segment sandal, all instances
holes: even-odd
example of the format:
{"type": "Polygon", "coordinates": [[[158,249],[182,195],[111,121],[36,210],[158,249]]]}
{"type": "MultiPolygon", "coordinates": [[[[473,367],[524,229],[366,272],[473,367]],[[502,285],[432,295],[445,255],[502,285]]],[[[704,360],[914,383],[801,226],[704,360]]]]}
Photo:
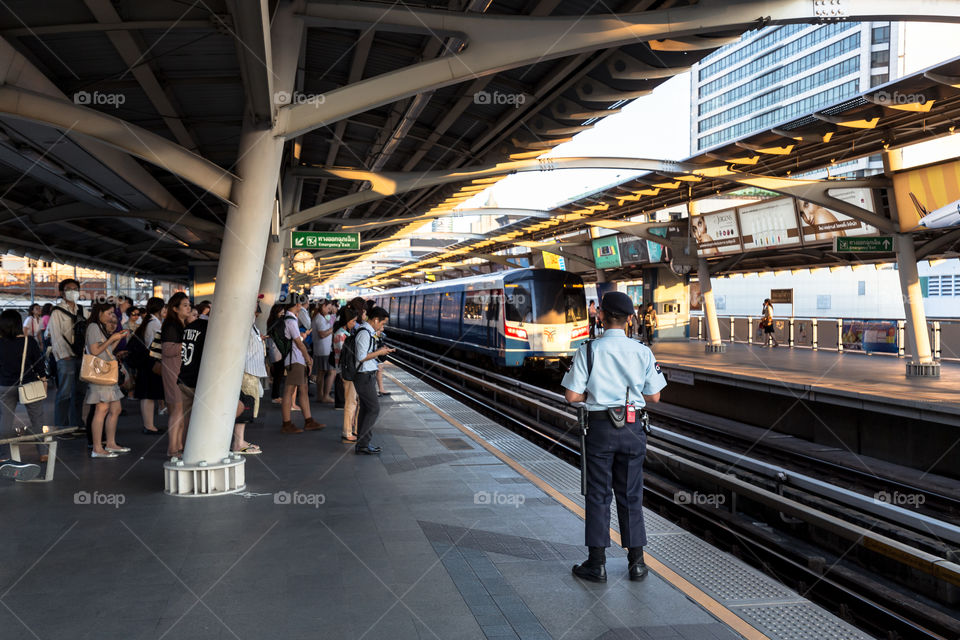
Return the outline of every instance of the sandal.
{"type": "Polygon", "coordinates": [[[354,436],[343,436],[342,434],[341,439],[341,443],[344,444],[351,444],[356,442],[357,438],[354,436]]]}
{"type": "Polygon", "coordinates": [[[248,444],[247,446],[239,450],[235,450],[232,452],[244,455],[255,455],[263,453],[258,445],[252,444],[248,444]]]}

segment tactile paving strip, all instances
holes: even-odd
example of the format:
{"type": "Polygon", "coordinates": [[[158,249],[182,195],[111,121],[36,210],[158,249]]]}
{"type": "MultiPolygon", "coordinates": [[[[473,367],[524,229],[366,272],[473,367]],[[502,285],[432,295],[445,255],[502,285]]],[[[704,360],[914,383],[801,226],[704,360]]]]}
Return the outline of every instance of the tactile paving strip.
{"type": "Polygon", "coordinates": [[[790,603],[782,603],[776,606],[749,606],[731,607],[737,614],[758,628],[764,629],[770,637],[779,640],[808,640],[814,638],[822,640],[848,640],[852,638],[870,638],[816,605],[807,601],[799,601],[790,603]]]}
{"type": "MultiPolygon", "coordinates": [[[[687,579],[709,595],[727,606],[737,614],[773,640],[871,640],[868,635],[730,555],[722,552],[658,515],[645,509],[645,523],[649,539],[647,548],[652,556],[687,579]]],[[[579,494],[579,471],[573,467],[533,444],[403,371],[390,371],[397,379],[424,399],[443,411],[581,506],[584,502],[579,494]]],[[[615,508],[612,504],[611,527],[618,531],[615,508]]]]}

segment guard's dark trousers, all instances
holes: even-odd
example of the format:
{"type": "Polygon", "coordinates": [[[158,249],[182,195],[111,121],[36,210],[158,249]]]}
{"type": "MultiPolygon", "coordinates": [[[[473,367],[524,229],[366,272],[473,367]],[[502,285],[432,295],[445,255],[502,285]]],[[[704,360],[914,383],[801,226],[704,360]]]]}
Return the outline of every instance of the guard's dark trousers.
{"type": "Polygon", "coordinates": [[[615,429],[604,412],[591,412],[589,429],[586,440],[587,466],[587,492],[585,504],[585,544],[589,547],[610,547],[609,523],[610,519],[611,489],[616,496],[619,525],[622,546],[628,548],[645,546],[647,542],[642,509],[643,487],[643,465],[646,449],[646,436],[639,420],[620,429],[615,429]]]}
{"type": "Polygon", "coordinates": [[[380,409],[376,379],[376,371],[363,373],[357,373],[354,382],[358,398],[357,437],[356,448],[362,448],[368,446],[372,437],[372,428],[378,417],[380,409]]]}

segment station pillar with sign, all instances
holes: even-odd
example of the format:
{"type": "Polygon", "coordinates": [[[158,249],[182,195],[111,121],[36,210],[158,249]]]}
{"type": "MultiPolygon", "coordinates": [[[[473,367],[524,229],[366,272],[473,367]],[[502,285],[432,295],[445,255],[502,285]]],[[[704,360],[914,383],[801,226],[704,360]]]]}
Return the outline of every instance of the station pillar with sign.
{"type": "Polygon", "coordinates": [[[713,292],[709,265],[706,257],[698,257],[698,275],[702,307],[707,327],[707,340],[705,348],[706,353],[724,353],[727,347],[722,343],[719,328],[716,305],[713,292]]]}
{"type": "Polygon", "coordinates": [[[907,377],[922,376],[940,377],[940,364],[934,360],[927,330],[927,324],[912,233],[901,233],[895,235],[897,250],[897,262],[906,321],[906,333],[912,356],[910,361],[906,363],[906,373],[907,377]]]}

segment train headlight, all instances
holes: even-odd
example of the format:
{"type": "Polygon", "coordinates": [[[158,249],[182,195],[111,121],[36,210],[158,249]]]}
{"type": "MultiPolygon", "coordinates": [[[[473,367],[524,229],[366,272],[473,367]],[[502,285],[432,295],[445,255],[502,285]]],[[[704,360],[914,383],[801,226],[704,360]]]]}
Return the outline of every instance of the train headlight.
{"type": "Polygon", "coordinates": [[[505,326],[505,334],[510,337],[522,340],[527,340],[528,338],[527,332],[525,329],[517,327],[505,326]]]}

